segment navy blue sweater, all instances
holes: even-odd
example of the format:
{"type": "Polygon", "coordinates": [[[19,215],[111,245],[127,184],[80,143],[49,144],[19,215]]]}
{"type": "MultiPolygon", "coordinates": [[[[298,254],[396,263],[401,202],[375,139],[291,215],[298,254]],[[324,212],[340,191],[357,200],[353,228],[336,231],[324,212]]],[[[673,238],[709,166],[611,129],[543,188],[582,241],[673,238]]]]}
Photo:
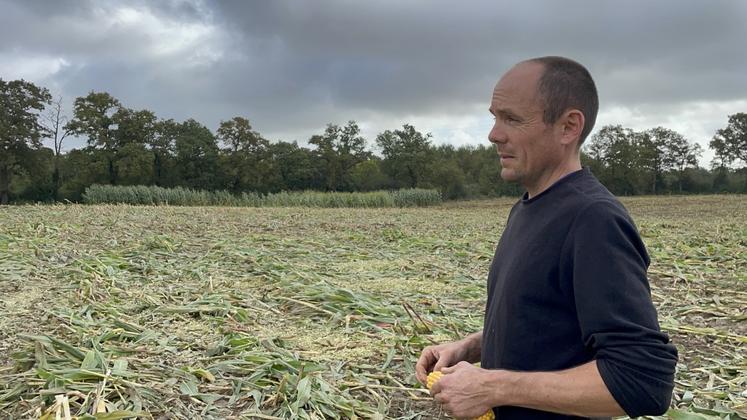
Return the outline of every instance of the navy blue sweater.
{"type": "MultiPolygon", "coordinates": [[[[488,276],[488,294],[483,331],[481,364],[483,368],[522,371],[551,371],[568,369],[596,359],[602,379],[617,402],[630,417],[661,414],[666,411],[671,400],[677,353],[668,336],[660,330],[646,274],[649,257],[635,226],[624,207],[585,167],[565,177],[543,192],[528,200],[526,194],[512,209],[497,248],[488,276]]],[[[497,419],[570,419],[575,417],[517,407],[503,406],[494,409],[497,419]]]]}

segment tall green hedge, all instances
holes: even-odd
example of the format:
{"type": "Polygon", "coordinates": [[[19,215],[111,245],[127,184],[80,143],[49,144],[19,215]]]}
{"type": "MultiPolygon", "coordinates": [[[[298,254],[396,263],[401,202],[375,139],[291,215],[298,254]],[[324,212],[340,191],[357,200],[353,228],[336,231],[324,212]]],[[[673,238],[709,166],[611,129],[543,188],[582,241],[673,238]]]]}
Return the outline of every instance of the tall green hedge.
{"type": "Polygon", "coordinates": [[[173,205],[178,206],[235,206],[258,207],[323,207],[327,208],[338,207],[419,207],[439,204],[443,199],[437,190],[423,189],[407,189],[392,191],[354,192],[321,192],[313,191],[272,193],[265,195],[252,192],[235,195],[225,191],[208,191],[183,188],[164,188],[156,186],[117,186],[96,184],[87,188],[83,195],[83,201],[87,204],[173,205]]]}

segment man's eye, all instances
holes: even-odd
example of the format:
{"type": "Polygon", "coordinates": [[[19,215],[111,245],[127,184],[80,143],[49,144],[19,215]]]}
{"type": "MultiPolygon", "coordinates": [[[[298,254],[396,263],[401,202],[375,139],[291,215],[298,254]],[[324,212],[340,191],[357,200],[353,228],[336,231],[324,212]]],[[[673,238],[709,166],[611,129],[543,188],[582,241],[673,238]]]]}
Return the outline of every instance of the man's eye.
{"type": "MultiPolygon", "coordinates": [[[[503,115],[500,115],[501,120],[502,120],[507,123],[516,123],[520,122],[520,120],[516,118],[509,115],[501,114],[503,115]]],[[[493,119],[496,120],[499,118],[493,114],[493,119]]]]}

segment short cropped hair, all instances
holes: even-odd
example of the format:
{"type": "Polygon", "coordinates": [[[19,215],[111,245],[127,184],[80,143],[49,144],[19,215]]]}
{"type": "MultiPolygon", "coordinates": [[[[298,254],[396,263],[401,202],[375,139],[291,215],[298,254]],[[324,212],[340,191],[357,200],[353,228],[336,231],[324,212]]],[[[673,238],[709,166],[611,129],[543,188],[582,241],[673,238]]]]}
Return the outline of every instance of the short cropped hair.
{"type": "Polygon", "coordinates": [[[538,92],[544,103],[544,109],[543,120],[545,124],[555,123],[567,109],[577,109],[583,113],[585,121],[579,140],[579,146],[583,143],[593,128],[597,116],[599,104],[596,86],[588,70],[577,62],[567,58],[555,56],[548,56],[530,59],[526,61],[542,64],[544,68],[544,72],[539,81],[538,92]]]}

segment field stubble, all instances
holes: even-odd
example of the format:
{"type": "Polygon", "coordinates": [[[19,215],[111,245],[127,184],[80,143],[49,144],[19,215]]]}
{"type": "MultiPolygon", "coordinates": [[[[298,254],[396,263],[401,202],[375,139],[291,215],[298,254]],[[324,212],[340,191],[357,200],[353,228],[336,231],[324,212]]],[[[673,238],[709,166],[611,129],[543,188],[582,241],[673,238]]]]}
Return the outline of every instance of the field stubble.
{"type": "MultiPolygon", "coordinates": [[[[2,208],[0,225],[0,416],[15,418],[52,416],[68,404],[73,415],[115,419],[139,413],[145,418],[348,418],[438,418],[442,417],[413,376],[414,361],[424,345],[455,339],[481,328],[487,269],[513,199],[455,203],[424,209],[288,209],[97,206],[31,206],[2,208]]],[[[672,418],[747,417],[747,196],[704,196],[700,197],[641,197],[622,200],[635,218],[653,260],[649,275],[660,322],[680,351],[672,418]]]]}

